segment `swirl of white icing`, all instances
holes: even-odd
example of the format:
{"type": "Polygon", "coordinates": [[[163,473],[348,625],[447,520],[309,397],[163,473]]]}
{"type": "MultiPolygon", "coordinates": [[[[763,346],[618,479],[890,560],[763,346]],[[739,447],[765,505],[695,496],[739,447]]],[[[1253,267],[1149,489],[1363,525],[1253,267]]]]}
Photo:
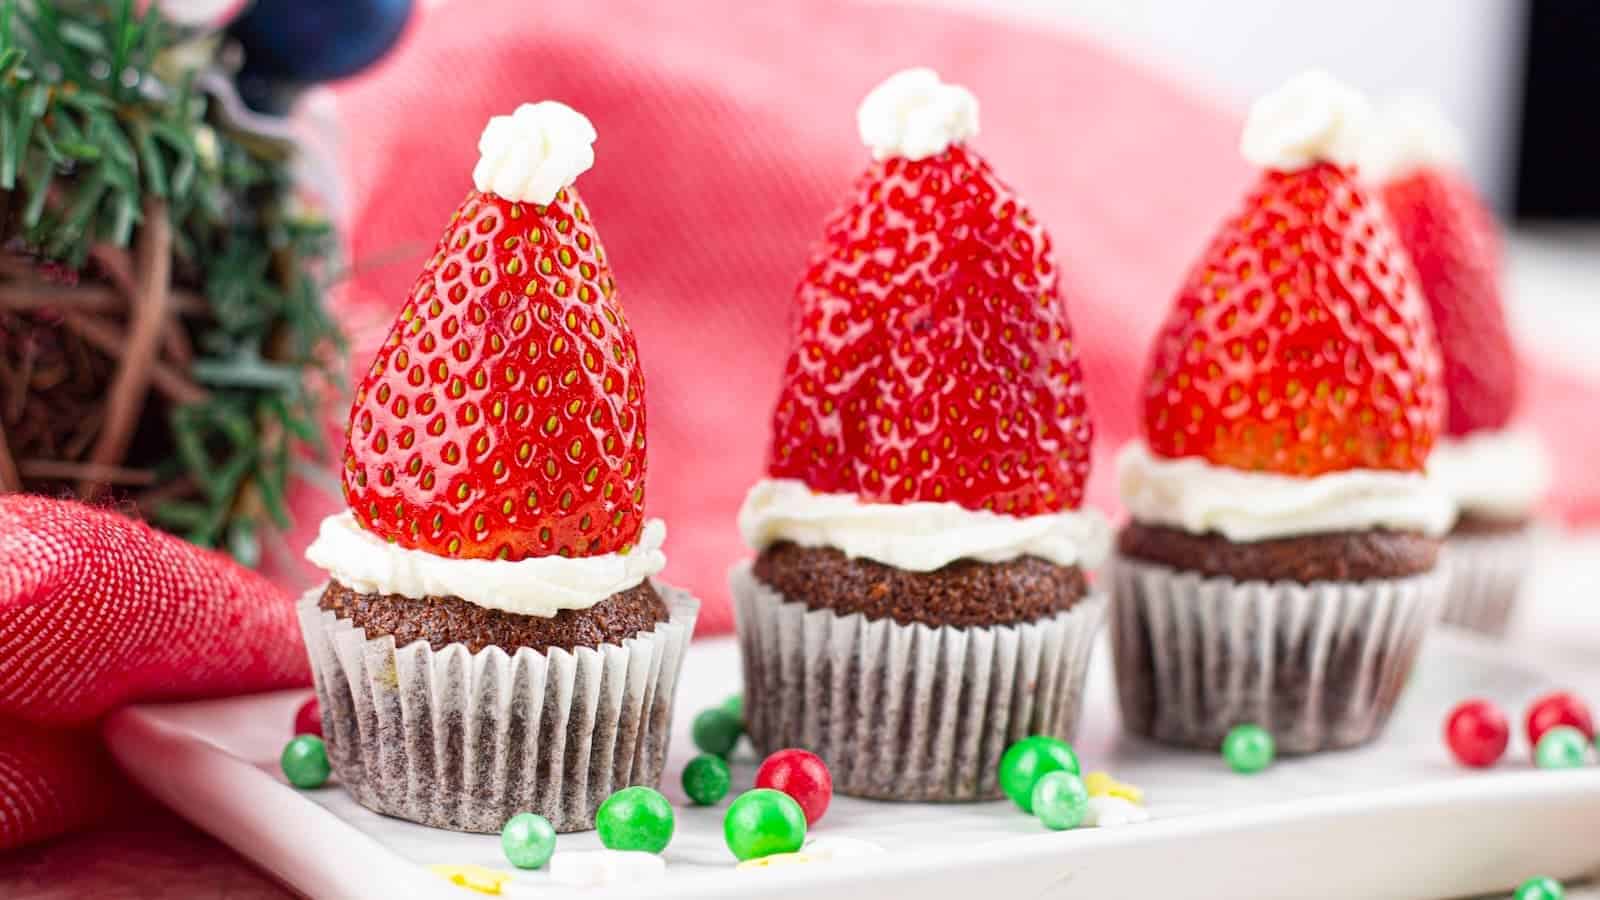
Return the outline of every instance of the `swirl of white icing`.
{"type": "Polygon", "coordinates": [[[473,181],[478,190],[497,194],[509,200],[542,204],[549,204],[561,190],[571,184],[594,164],[593,143],[598,135],[589,119],[570,107],[556,101],[545,101],[535,104],[522,104],[509,116],[495,116],[488,122],[479,139],[480,158],[473,170],[473,181]]]}
{"type": "Polygon", "coordinates": [[[456,596],[476,605],[524,615],[551,617],[562,609],[586,609],[619,592],[633,588],[666,566],[662,549],[666,528],[660,520],[647,520],[636,544],[628,552],[582,557],[531,557],[516,561],[449,558],[392,544],[360,527],[349,510],[324,518],[317,537],[304,553],[309,561],[328,572],[334,580],[356,592],[394,594],[419,599],[431,596],[456,596]]]}
{"type": "Polygon", "coordinates": [[[1424,168],[1460,169],[1464,165],[1466,141],[1460,131],[1447,119],[1435,103],[1416,97],[1403,97],[1390,102],[1381,107],[1360,155],[1359,163],[1362,176],[1376,183],[1398,179],[1424,168]]]}
{"type": "Polygon", "coordinates": [[[1322,71],[1312,70],[1296,76],[1276,90],[1261,97],[1251,106],[1241,137],[1240,149],[1246,160],[1260,167],[1282,171],[1292,171],[1324,161],[1343,166],[1355,164],[1367,138],[1371,113],[1369,105],[1363,95],[1322,71]]]}
{"type": "Polygon", "coordinates": [[[1126,445],[1118,459],[1119,492],[1134,521],[1178,528],[1196,534],[1215,532],[1236,543],[1338,531],[1378,529],[1417,531],[1434,536],[1444,534],[1453,523],[1456,508],[1446,493],[1429,477],[1420,473],[1356,469],[1306,477],[1240,470],[1213,464],[1199,457],[1166,458],[1152,455],[1141,441],[1126,445]]]}
{"type": "Polygon", "coordinates": [[[739,514],[739,526],[747,544],[757,551],[783,540],[809,547],[833,547],[853,558],[865,558],[908,571],[931,571],[962,558],[994,563],[1034,555],[1061,566],[1096,567],[1110,552],[1110,527],[1104,516],[1092,508],[1023,518],[967,508],[952,502],[868,503],[854,495],[817,493],[795,479],[764,479],[750,488],[739,514]]]}
{"type": "Polygon", "coordinates": [[[920,67],[903,70],[892,75],[867,94],[858,108],[857,121],[860,137],[876,159],[882,160],[897,156],[919,160],[939,154],[951,145],[978,134],[978,104],[974,95],[962,86],[942,83],[934,70],[920,67]]]}
{"type": "Polygon", "coordinates": [[[1452,496],[1462,511],[1494,517],[1517,518],[1531,514],[1549,488],[1552,476],[1549,459],[1539,439],[1529,430],[1514,428],[1478,431],[1461,438],[1440,438],[1430,454],[1428,466],[1430,475],[1452,496]]]}

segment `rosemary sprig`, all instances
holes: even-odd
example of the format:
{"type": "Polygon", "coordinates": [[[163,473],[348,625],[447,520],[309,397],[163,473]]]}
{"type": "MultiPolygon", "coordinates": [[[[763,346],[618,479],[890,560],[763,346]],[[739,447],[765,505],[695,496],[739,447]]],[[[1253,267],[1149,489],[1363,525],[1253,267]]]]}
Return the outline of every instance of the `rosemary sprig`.
{"type": "Polygon", "coordinates": [[[156,521],[201,544],[225,546],[247,563],[259,554],[256,536],[268,519],[287,526],[286,481],[294,459],[318,448],[318,430],[309,383],[318,374],[331,380],[341,340],[322,303],[335,243],[329,223],[297,211],[290,169],[295,147],[274,138],[238,129],[195,89],[196,78],[216,63],[219,42],[181,29],[163,19],[155,2],[140,13],[134,0],[5,0],[0,5],[0,200],[4,200],[5,239],[47,259],[90,272],[94,248],[135,244],[148,196],[162,199],[172,227],[174,280],[205,297],[208,309],[182,322],[196,349],[189,376],[206,390],[208,400],[175,408],[169,422],[173,455],[156,469],[163,483],[186,477],[198,488],[153,510],[156,521]]]}

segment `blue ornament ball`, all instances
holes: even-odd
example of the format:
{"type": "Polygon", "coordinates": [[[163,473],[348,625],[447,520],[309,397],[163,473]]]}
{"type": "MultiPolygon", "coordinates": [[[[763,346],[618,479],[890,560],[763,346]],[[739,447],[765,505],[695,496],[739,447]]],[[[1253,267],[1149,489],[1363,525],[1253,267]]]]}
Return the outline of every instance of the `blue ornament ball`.
{"type": "Polygon", "coordinates": [[[240,95],[255,109],[281,111],[283,96],[307,85],[346,77],[360,72],[384,56],[398,40],[414,9],[414,0],[256,0],[228,29],[244,52],[244,65],[238,76],[240,95]]]}

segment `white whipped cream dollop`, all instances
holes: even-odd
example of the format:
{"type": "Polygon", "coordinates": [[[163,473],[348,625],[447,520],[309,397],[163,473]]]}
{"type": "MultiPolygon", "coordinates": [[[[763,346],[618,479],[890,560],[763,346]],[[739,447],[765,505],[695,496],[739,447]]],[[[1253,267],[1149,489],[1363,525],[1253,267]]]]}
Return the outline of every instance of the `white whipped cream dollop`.
{"type": "Polygon", "coordinates": [[[1462,134],[1445,116],[1435,103],[1419,97],[1402,97],[1381,106],[1359,157],[1361,175],[1376,184],[1402,178],[1420,169],[1435,168],[1458,170],[1464,166],[1466,141],[1462,134]]]}
{"type": "Polygon", "coordinates": [[[1215,532],[1236,543],[1338,531],[1378,529],[1417,531],[1433,536],[1444,534],[1453,524],[1456,508],[1447,494],[1429,477],[1420,473],[1357,469],[1303,478],[1267,472],[1252,472],[1216,465],[1198,457],[1166,458],[1153,455],[1141,441],[1126,446],[1118,458],[1119,492],[1134,521],[1173,527],[1197,534],[1215,532]]]}
{"type": "Polygon", "coordinates": [[[1311,70],[1296,76],[1274,91],[1258,99],[1250,108],[1242,134],[1240,148],[1245,159],[1254,165],[1280,171],[1293,171],[1324,161],[1343,166],[1355,165],[1367,139],[1371,114],[1370,107],[1363,95],[1320,70],[1311,70]]]}
{"type": "Polygon", "coordinates": [[[1429,458],[1429,473],[1456,502],[1462,511],[1493,517],[1520,518],[1532,513],[1550,486],[1552,477],[1550,461],[1538,437],[1527,429],[1512,428],[1474,432],[1462,438],[1439,438],[1429,458]]]}
{"type": "Polygon", "coordinates": [[[1092,568],[1103,562],[1110,549],[1110,527],[1104,516],[1092,508],[1023,518],[967,508],[953,502],[869,503],[852,494],[817,493],[795,479],[765,479],[750,488],[739,514],[739,527],[747,544],[757,551],[782,540],[809,547],[833,547],[853,558],[864,558],[909,571],[932,571],[962,558],[995,564],[1025,556],[1037,556],[1058,565],[1092,568]]]}
{"type": "Polygon", "coordinates": [[[517,561],[449,558],[393,544],[362,528],[349,510],[324,518],[317,537],[306,550],[305,557],[340,583],[356,592],[394,594],[419,599],[431,596],[455,596],[479,606],[520,614],[549,617],[564,609],[586,609],[619,592],[633,588],[665,567],[665,524],[653,518],[645,523],[637,543],[627,552],[584,557],[531,557],[517,561]]]}
{"type": "Polygon", "coordinates": [[[978,104],[974,95],[964,87],[943,83],[936,72],[929,68],[910,68],[890,76],[868,94],[858,107],[857,122],[861,139],[878,160],[899,156],[914,161],[938,155],[951,145],[973,137],[978,133],[978,104]]]}
{"type": "Polygon", "coordinates": [[[479,191],[496,193],[507,200],[542,204],[549,204],[562,189],[570,185],[594,164],[593,143],[598,135],[589,119],[567,105],[553,100],[533,104],[522,104],[511,114],[492,117],[479,138],[480,158],[473,171],[473,181],[479,191]]]}

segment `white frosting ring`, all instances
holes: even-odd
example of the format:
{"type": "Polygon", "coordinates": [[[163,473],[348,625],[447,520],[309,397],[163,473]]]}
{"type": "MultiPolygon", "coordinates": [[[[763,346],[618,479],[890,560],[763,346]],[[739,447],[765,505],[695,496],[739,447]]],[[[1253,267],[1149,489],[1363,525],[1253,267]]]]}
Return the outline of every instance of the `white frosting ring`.
{"type": "Polygon", "coordinates": [[[324,518],[317,537],[306,550],[305,557],[341,584],[356,592],[394,594],[419,599],[431,596],[455,596],[479,606],[525,615],[551,617],[563,609],[584,610],[615,594],[630,589],[662,570],[666,560],[661,548],[667,531],[662,520],[648,519],[631,551],[584,557],[530,557],[518,561],[450,558],[392,544],[362,528],[349,510],[324,518]]]}
{"type": "Polygon", "coordinates": [[[978,134],[978,104],[974,95],[964,87],[943,83],[936,72],[929,68],[910,68],[892,75],[871,91],[858,106],[857,121],[860,138],[878,160],[899,156],[914,161],[937,155],[953,144],[970,138],[978,134]]]}
{"type": "Polygon", "coordinates": [[[1274,91],[1258,99],[1250,108],[1242,134],[1240,148],[1245,159],[1254,165],[1280,171],[1293,171],[1324,161],[1343,166],[1355,165],[1367,139],[1371,114],[1369,104],[1361,94],[1322,71],[1312,70],[1296,76],[1274,91]]]}
{"type": "Polygon", "coordinates": [[[495,116],[488,122],[479,139],[480,158],[473,170],[473,181],[479,191],[496,193],[507,200],[542,204],[549,204],[562,189],[570,185],[594,164],[593,143],[598,135],[587,117],[558,101],[544,101],[536,104],[522,104],[509,116],[495,116]]]}
{"type": "Polygon", "coordinates": [[[1429,457],[1429,473],[1456,502],[1462,511],[1504,518],[1520,518],[1532,513],[1549,488],[1552,480],[1551,465],[1543,446],[1536,435],[1526,429],[1514,428],[1474,432],[1462,438],[1440,438],[1429,457]]]}
{"type": "Polygon", "coordinates": [[[1018,517],[971,509],[952,502],[869,503],[852,494],[815,493],[798,479],[765,479],[750,488],[739,514],[739,527],[747,544],[758,551],[783,540],[809,547],[832,547],[853,558],[864,558],[909,571],[930,572],[962,558],[995,563],[1034,555],[1060,566],[1096,567],[1108,556],[1111,538],[1109,523],[1097,510],[1087,509],[1026,517],[1018,517]]]}
{"type": "Polygon", "coordinates": [[[1152,455],[1141,441],[1125,446],[1118,459],[1119,492],[1133,519],[1142,523],[1169,526],[1197,534],[1215,532],[1236,543],[1331,532],[1382,529],[1420,532],[1435,537],[1448,531],[1455,518],[1455,506],[1444,490],[1425,474],[1363,469],[1355,469],[1305,478],[1219,466],[1198,457],[1165,458],[1152,455]]]}

